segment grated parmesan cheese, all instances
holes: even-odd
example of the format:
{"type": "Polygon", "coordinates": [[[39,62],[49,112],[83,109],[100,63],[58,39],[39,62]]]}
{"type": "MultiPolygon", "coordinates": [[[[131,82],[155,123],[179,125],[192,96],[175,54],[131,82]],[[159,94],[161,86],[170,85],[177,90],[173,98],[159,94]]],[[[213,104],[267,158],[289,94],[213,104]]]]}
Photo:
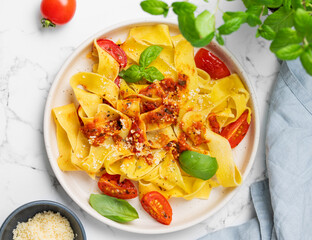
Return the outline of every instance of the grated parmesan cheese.
{"type": "Polygon", "coordinates": [[[17,227],[13,231],[13,240],[74,240],[74,234],[69,222],[66,218],[61,216],[59,212],[55,213],[51,211],[45,211],[41,213],[37,213],[33,218],[29,218],[27,222],[18,223],[17,227]]]}

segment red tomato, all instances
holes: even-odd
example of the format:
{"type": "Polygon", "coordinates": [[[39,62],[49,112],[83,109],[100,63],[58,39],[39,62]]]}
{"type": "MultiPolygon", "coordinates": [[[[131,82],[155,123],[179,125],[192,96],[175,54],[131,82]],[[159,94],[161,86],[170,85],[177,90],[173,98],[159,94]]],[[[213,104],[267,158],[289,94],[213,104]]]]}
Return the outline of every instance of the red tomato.
{"type": "Polygon", "coordinates": [[[230,75],[230,72],[227,67],[219,58],[209,51],[206,49],[202,48],[196,53],[195,58],[195,62],[197,67],[205,71],[210,75],[212,79],[218,79],[223,78],[230,75]]]}
{"type": "Polygon", "coordinates": [[[246,134],[249,128],[249,125],[247,121],[248,114],[248,110],[246,110],[236,121],[230,124],[224,128],[222,129],[221,134],[224,137],[228,140],[232,148],[236,147],[242,140],[246,134]]]}
{"type": "Polygon", "coordinates": [[[47,27],[52,26],[65,24],[71,20],[75,13],[76,7],[76,0],[42,0],[40,8],[41,9],[41,13],[44,18],[42,20],[43,27],[47,27]]]}
{"type": "Polygon", "coordinates": [[[107,39],[99,39],[98,38],[97,43],[100,47],[106,51],[119,63],[122,68],[126,67],[127,63],[127,58],[125,52],[116,44],[112,41],[107,39]]]}
{"type": "Polygon", "coordinates": [[[171,223],[172,217],[172,209],[167,199],[160,193],[156,191],[152,191],[147,193],[146,193],[141,200],[141,203],[145,211],[151,215],[154,219],[163,224],[168,225],[171,223]]]}
{"type": "Polygon", "coordinates": [[[130,180],[126,179],[124,181],[120,182],[120,175],[109,175],[108,173],[104,173],[101,177],[98,183],[98,186],[101,191],[105,194],[114,197],[122,199],[129,199],[137,197],[137,190],[133,184],[130,180]]]}

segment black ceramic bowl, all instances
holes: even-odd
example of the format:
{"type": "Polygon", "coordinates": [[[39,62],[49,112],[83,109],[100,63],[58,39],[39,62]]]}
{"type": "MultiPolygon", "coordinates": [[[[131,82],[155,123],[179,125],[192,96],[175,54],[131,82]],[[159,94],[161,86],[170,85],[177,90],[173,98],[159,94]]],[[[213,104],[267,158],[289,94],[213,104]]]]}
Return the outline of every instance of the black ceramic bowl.
{"type": "Polygon", "coordinates": [[[19,222],[27,222],[29,218],[31,218],[38,213],[45,211],[59,212],[62,216],[68,219],[75,235],[75,240],[87,240],[86,235],[82,224],[74,212],[73,212],[68,208],[61,204],[56,202],[45,200],[31,202],[21,206],[11,213],[4,222],[1,227],[0,232],[0,240],[13,240],[13,231],[16,227],[19,222]]]}

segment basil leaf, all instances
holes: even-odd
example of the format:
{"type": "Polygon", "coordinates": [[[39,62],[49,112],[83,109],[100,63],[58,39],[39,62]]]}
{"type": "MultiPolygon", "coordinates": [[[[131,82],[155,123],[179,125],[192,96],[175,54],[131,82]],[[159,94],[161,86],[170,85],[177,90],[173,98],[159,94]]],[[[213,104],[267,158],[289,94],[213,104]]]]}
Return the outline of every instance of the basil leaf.
{"type": "Polygon", "coordinates": [[[117,222],[123,223],[131,221],[135,219],[139,218],[137,211],[126,201],[125,200],[112,197],[102,194],[91,194],[89,200],[90,205],[99,213],[105,217],[117,222]]]}
{"type": "Polygon", "coordinates": [[[294,24],[294,11],[287,11],[284,7],[280,7],[279,9],[267,17],[267,18],[264,22],[264,24],[270,26],[276,33],[279,29],[283,28],[292,27],[294,24]]]}
{"type": "Polygon", "coordinates": [[[274,0],[272,1],[270,2],[272,3],[266,4],[266,5],[271,8],[278,8],[283,4],[283,0],[274,0]]]}
{"type": "Polygon", "coordinates": [[[141,7],[144,11],[149,13],[153,15],[163,15],[166,17],[168,13],[169,9],[169,8],[168,4],[162,1],[158,0],[145,0],[147,1],[142,1],[140,4],[141,7]]]}
{"type": "Polygon", "coordinates": [[[268,40],[272,40],[274,39],[276,34],[272,28],[270,26],[263,24],[262,26],[258,28],[258,34],[264,38],[268,40]]]}
{"type": "Polygon", "coordinates": [[[179,15],[178,18],[179,28],[181,33],[185,38],[187,40],[191,43],[199,39],[199,34],[196,29],[195,26],[195,19],[194,14],[189,14],[191,15],[179,15]]]}
{"type": "Polygon", "coordinates": [[[294,9],[303,8],[302,1],[303,0],[291,0],[292,4],[292,6],[294,9]]]}
{"type": "Polygon", "coordinates": [[[311,33],[312,31],[312,17],[309,13],[304,10],[300,8],[298,8],[295,13],[294,17],[294,21],[295,29],[299,32],[305,34],[311,33]]]}
{"type": "Polygon", "coordinates": [[[282,28],[284,29],[280,29],[276,34],[275,38],[272,42],[270,46],[270,50],[275,53],[280,49],[285,47],[288,45],[293,44],[297,44],[301,42],[302,41],[302,37],[300,37],[294,29],[288,28],[282,28]]]}
{"type": "Polygon", "coordinates": [[[220,34],[225,35],[227,35],[233,32],[238,30],[240,28],[241,24],[245,22],[245,19],[241,17],[235,17],[227,21],[222,25],[218,28],[220,34]]]}
{"type": "Polygon", "coordinates": [[[262,5],[252,5],[254,6],[250,6],[246,11],[246,13],[255,15],[259,17],[260,17],[261,13],[262,13],[263,16],[268,14],[268,8],[266,6],[262,5]]]}
{"type": "Polygon", "coordinates": [[[194,177],[199,178],[203,180],[207,180],[214,176],[218,168],[218,164],[216,160],[216,158],[211,157],[207,155],[199,153],[192,151],[184,151],[180,154],[179,159],[180,165],[183,170],[184,171],[190,175],[194,177]]]}
{"type": "Polygon", "coordinates": [[[254,27],[258,25],[262,24],[262,23],[259,17],[253,14],[249,14],[247,18],[247,22],[249,26],[254,27]]]}
{"type": "Polygon", "coordinates": [[[310,47],[308,48],[306,48],[304,52],[300,57],[301,62],[303,66],[308,74],[312,75],[312,48],[310,47]]]}
{"type": "Polygon", "coordinates": [[[141,80],[142,80],[144,74],[141,68],[137,65],[132,65],[126,70],[122,70],[119,74],[119,76],[125,80],[127,82],[137,82],[141,80]]]}
{"type": "Polygon", "coordinates": [[[220,34],[218,33],[216,33],[216,36],[215,34],[217,42],[221,45],[224,45],[224,40],[220,34]]]}
{"type": "Polygon", "coordinates": [[[291,0],[284,0],[283,5],[284,6],[286,10],[290,10],[291,8],[291,0]]]}
{"type": "Polygon", "coordinates": [[[245,22],[248,16],[249,15],[245,12],[237,11],[239,12],[225,12],[223,15],[223,20],[226,22],[236,17],[242,18],[245,22]]]}
{"type": "Polygon", "coordinates": [[[154,82],[156,80],[163,80],[164,78],[163,74],[155,67],[153,66],[151,67],[150,67],[146,69],[145,69],[144,73],[144,77],[147,81],[152,82],[154,82]]]}
{"type": "Polygon", "coordinates": [[[293,60],[299,57],[303,52],[304,51],[302,46],[298,44],[293,44],[289,45],[280,49],[275,53],[278,58],[282,60],[293,60]]]}
{"type": "Polygon", "coordinates": [[[215,28],[215,16],[209,12],[210,11],[205,10],[196,17],[195,22],[195,26],[201,38],[203,38],[214,32],[215,28]]]}
{"type": "Polygon", "coordinates": [[[171,6],[172,6],[173,10],[173,12],[177,14],[178,16],[186,14],[190,14],[194,13],[194,12],[197,8],[197,6],[191,3],[187,2],[173,2],[171,6]]]}
{"type": "Polygon", "coordinates": [[[199,39],[195,40],[191,43],[194,47],[202,47],[206,46],[210,43],[213,38],[215,33],[213,32],[204,38],[199,39]]]}
{"type": "Polygon", "coordinates": [[[253,0],[242,0],[246,8],[248,8],[254,5],[254,4],[253,0]]]}
{"type": "Polygon", "coordinates": [[[144,67],[144,68],[149,66],[153,60],[154,61],[156,59],[162,50],[164,48],[154,45],[156,46],[150,46],[148,47],[141,53],[139,61],[140,66],[144,67]]]}

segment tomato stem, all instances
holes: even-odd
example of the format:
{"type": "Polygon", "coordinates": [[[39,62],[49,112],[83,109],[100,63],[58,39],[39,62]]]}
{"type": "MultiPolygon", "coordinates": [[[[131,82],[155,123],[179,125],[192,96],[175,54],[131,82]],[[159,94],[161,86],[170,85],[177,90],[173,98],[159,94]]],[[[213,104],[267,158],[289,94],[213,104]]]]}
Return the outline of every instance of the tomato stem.
{"type": "Polygon", "coordinates": [[[43,18],[41,19],[42,27],[46,28],[51,27],[55,27],[56,25],[49,20],[45,18],[43,18]]]}

